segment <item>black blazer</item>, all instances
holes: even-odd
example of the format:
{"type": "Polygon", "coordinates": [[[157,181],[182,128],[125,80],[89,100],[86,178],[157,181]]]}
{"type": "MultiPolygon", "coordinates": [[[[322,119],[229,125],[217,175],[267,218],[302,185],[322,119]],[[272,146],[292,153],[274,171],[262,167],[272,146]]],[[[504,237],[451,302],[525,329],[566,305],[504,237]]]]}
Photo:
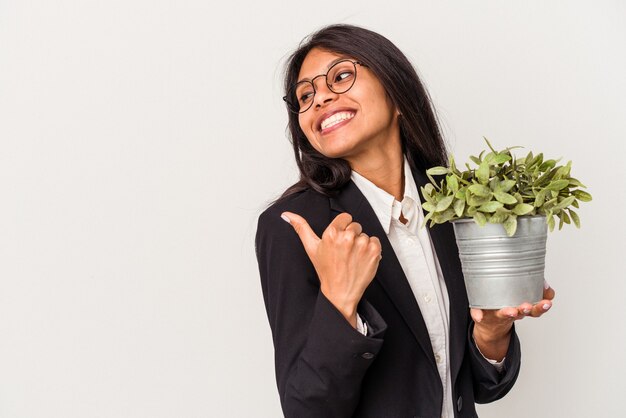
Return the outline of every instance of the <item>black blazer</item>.
{"type": "MultiPolygon", "coordinates": [[[[276,375],[282,408],[286,417],[305,417],[440,418],[443,390],[426,326],[407,280],[383,229],[371,206],[351,180],[336,197],[328,198],[310,189],[299,193],[271,206],[260,215],[256,238],[256,250],[264,299],[274,342],[276,375]],[[363,297],[358,312],[368,322],[369,334],[364,336],[355,330],[319,290],[319,280],[299,238],[291,226],[280,218],[282,211],[291,211],[304,217],[319,237],[338,213],[347,212],[362,226],[364,233],[380,238],[383,256],[376,275],[363,297]]],[[[469,314],[468,303],[452,226],[445,224],[432,228],[430,232],[446,283],[450,305],[450,363],[455,417],[477,417],[474,404],[491,402],[504,396],[514,384],[520,368],[520,345],[514,329],[505,363],[505,370],[500,374],[479,353],[471,337],[473,323],[469,314]]],[[[413,172],[418,187],[426,182],[425,176],[418,172],[413,172]]]]}

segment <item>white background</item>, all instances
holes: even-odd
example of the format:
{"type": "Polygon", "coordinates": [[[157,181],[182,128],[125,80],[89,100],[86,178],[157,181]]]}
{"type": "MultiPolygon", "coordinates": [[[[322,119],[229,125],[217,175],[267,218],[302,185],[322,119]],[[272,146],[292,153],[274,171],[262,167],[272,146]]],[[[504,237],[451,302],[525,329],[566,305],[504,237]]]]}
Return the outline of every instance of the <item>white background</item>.
{"type": "Polygon", "coordinates": [[[265,204],[298,178],[285,132],[286,114],[281,99],[281,65],[303,36],[328,23],[343,22],[363,25],[390,38],[416,65],[436,104],[449,146],[460,162],[483,148],[483,134],[499,147],[516,145],[574,162],[573,175],[587,184],[595,200],[581,206],[582,230],[570,227],[550,235],[546,275],[558,294],[553,310],[541,320],[525,320],[518,326],[523,345],[523,367],[516,387],[504,400],[478,409],[482,417],[625,417],[626,284],[623,265],[624,213],[625,208],[623,155],[626,141],[626,7],[622,1],[397,1],[233,2],[137,0],[91,1],[0,0],[0,417],[150,417],[279,417],[280,410],[273,372],[273,346],[263,305],[253,245],[256,219],[265,204]]]}

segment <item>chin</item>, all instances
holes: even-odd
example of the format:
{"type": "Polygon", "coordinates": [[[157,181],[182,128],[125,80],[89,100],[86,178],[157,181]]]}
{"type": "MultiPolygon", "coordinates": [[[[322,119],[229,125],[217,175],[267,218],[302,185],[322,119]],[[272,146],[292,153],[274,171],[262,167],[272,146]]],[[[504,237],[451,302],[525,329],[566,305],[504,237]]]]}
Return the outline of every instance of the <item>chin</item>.
{"type": "Polygon", "coordinates": [[[329,149],[331,150],[318,151],[325,156],[325,157],[334,159],[339,158],[344,158],[350,154],[346,150],[334,149],[329,149]]]}
{"type": "Polygon", "coordinates": [[[328,158],[344,158],[352,153],[352,147],[348,146],[350,144],[341,144],[341,139],[337,138],[330,141],[326,140],[327,144],[325,145],[331,145],[324,148],[324,150],[317,150],[328,158]]]}

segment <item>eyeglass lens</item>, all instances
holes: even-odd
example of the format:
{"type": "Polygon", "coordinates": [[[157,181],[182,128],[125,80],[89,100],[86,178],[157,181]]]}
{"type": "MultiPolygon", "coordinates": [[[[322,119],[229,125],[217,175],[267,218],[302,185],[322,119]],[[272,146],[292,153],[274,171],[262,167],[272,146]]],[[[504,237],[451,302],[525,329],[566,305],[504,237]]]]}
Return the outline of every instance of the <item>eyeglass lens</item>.
{"type": "MultiPolygon", "coordinates": [[[[331,67],[326,75],[326,84],[331,91],[337,94],[341,94],[346,92],[351,88],[355,81],[356,77],[356,64],[348,60],[338,62],[331,67]]],[[[312,81],[301,81],[291,88],[286,96],[286,100],[291,110],[298,113],[302,113],[310,108],[312,105],[316,90],[312,81]]]]}

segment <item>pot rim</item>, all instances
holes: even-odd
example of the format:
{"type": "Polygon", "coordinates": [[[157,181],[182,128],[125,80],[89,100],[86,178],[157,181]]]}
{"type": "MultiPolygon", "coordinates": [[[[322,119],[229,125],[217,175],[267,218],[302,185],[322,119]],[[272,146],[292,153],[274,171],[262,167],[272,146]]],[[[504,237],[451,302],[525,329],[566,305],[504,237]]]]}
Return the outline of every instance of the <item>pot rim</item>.
{"type": "MultiPolygon", "coordinates": [[[[522,215],[517,217],[517,221],[524,219],[546,218],[546,216],[544,215],[522,215]]],[[[457,219],[449,221],[452,223],[457,223],[474,222],[474,218],[460,218],[462,219],[457,219]]]]}

